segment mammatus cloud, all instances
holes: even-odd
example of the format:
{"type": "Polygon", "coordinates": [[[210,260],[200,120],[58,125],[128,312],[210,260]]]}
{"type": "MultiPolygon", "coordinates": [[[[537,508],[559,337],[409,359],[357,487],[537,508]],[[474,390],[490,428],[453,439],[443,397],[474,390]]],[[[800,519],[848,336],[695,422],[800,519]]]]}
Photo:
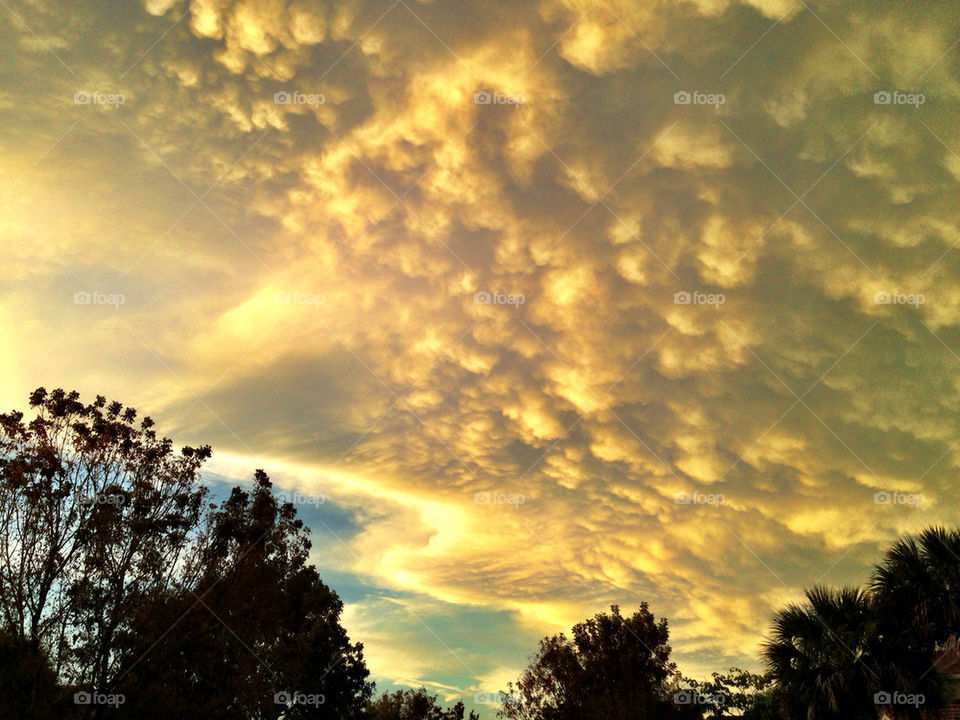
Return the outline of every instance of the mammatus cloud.
{"type": "Polygon", "coordinates": [[[2,400],[15,407],[40,383],[109,394],[151,409],[180,441],[210,442],[238,461],[231,478],[263,464],[306,491],[330,493],[359,514],[361,531],[331,542],[337,565],[401,595],[359,603],[347,616],[369,639],[373,668],[397,682],[430,682],[465,693],[510,673],[489,637],[467,639],[425,659],[419,622],[395,632],[375,621],[384,608],[418,608],[429,620],[479,607],[536,635],[560,630],[614,601],[626,607],[643,599],[672,620],[675,651],[691,672],[753,662],[771,611],[813,582],[860,581],[878,548],[897,533],[951,518],[955,489],[959,292],[955,287],[960,137],[955,45],[960,25],[942,3],[873,3],[869,11],[841,3],[555,1],[535,3],[192,1],[154,0],[107,14],[37,2],[12,5],[3,32],[0,227],[6,265],[0,297],[2,400]]]}

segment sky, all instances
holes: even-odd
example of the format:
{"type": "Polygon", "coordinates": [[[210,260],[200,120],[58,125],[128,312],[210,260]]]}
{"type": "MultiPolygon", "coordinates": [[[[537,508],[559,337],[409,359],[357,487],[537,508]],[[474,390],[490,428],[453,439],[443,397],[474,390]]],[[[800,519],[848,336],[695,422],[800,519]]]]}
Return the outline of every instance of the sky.
{"type": "Polygon", "coordinates": [[[756,0],[120,0],[0,0],[0,407],[22,409],[38,385],[105,395],[148,413],[177,444],[212,444],[206,479],[218,493],[264,468],[313,529],[313,560],[346,603],[343,621],[381,689],[421,686],[493,716],[483,697],[516,678],[541,639],[616,604],[631,613],[643,601],[670,622],[674,660],[694,677],[736,665],[755,670],[772,613],[814,584],[863,583],[880,552],[896,535],[956,519],[960,366],[960,81],[960,19],[951,3],[756,0]]]}

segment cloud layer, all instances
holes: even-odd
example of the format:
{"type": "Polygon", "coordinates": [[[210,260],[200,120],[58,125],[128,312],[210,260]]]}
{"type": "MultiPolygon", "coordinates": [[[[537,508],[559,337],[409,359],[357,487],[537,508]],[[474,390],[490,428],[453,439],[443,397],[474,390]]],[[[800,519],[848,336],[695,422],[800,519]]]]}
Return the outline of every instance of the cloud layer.
{"type": "Polygon", "coordinates": [[[390,593],[351,604],[350,619],[368,640],[374,671],[394,682],[428,682],[453,696],[511,676],[524,658],[516,647],[499,656],[495,634],[512,625],[529,638],[559,630],[615,601],[626,607],[646,599],[672,622],[675,651],[692,672],[754,663],[771,611],[814,581],[860,581],[879,548],[899,533],[954,516],[960,290],[956,289],[960,160],[956,65],[960,20],[942,3],[691,2],[547,0],[533,3],[149,0],[142,6],[116,2],[107,13],[41,1],[11,5],[1,31],[0,227],[6,267],[0,285],[0,401],[14,407],[39,383],[109,394],[148,409],[179,442],[213,442],[232,478],[263,464],[292,487],[329,496],[356,515],[359,530],[327,536],[338,568],[390,593]],[[449,651],[424,650],[421,624],[388,623],[399,608],[486,628],[470,639],[443,631],[449,651]]]}

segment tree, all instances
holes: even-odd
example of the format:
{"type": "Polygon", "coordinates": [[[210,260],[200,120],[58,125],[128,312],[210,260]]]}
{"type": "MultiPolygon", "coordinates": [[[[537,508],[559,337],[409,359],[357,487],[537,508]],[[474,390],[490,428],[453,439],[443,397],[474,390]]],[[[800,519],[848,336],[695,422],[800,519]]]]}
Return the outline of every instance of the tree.
{"type": "MultiPolygon", "coordinates": [[[[391,694],[385,694],[368,704],[367,713],[368,720],[464,720],[464,706],[462,702],[456,703],[452,708],[444,709],[440,706],[435,695],[431,695],[422,687],[416,690],[399,690],[391,694]]],[[[471,710],[466,720],[479,720],[479,716],[471,710]]]]}
{"type": "MultiPolygon", "coordinates": [[[[77,393],[39,390],[30,397],[37,418],[25,424],[21,412],[0,416],[0,628],[49,656],[56,679],[69,690],[123,696],[123,703],[109,709],[98,703],[71,707],[82,717],[152,717],[327,718],[358,718],[372,691],[360,644],[351,644],[339,622],[342,603],[307,563],[311,543],[291,503],[277,504],[266,474],[257,470],[252,493],[237,488],[219,507],[209,504],[198,474],[210,447],[173,449],[170,439],[157,437],[149,417],[136,426],[136,412],[100,397],[91,405],[80,404],[77,393]]],[[[11,671],[0,666],[0,677],[11,671]]]]}
{"type": "Polygon", "coordinates": [[[205,491],[197,482],[198,468],[210,454],[209,447],[174,452],[170,439],[156,437],[150,418],[135,426],[136,411],[98,397],[92,405],[80,404],[77,394],[56,390],[48,395],[41,387],[29,400],[38,415],[27,425],[19,412],[0,415],[0,606],[4,629],[47,650],[56,674],[70,684],[106,687],[119,670],[114,640],[131,611],[159,590],[189,583],[196,568],[189,564],[190,550],[196,547],[205,491]]]}
{"type": "Polygon", "coordinates": [[[712,680],[703,682],[685,679],[685,684],[694,690],[705,700],[704,706],[707,720],[712,720],[729,717],[731,712],[736,716],[749,720],[774,720],[779,718],[777,690],[771,674],[758,675],[739,668],[730,668],[727,674],[712,672],[712,680]]]}
{"type": "Polygon", "coordinates": [[[243,717],[344,719],[358,717],[373,689],[368,685],[361,644],[352,644],[338,621],[343,606],[336,594],[321,582],[314,568],[307,564],[310,543],[292,505],[275,501],[268,475],[258,469],[252,493],[235,488],[213,516],[209,542],[204,545],[201,578],[191,592],[166,598],[138,615],[125,648],[132,663],[129,675],[118,686],[132,697],[122,708],[124,715],[141,719],[170,717],[169,704],[182,704],[188,717],[208,717],[228,709],[243,717]],[[169,697],[171,703],[155,704],[158,696],[169,697]],[[190,657],[190,665],[179,660],[190,657]]]}
{"type": "Polygon", "coordinates": [[[780,709],[782,704],[780,689],[774,685],[766,690],[757,694],[752,700],[750,706],[743,711],[742,720],[782,720],[783,716],[780,709]]]}
{"type": "Polygon", "coordinates": [[[931,527],[918,534],[899,538],[886,552],[874,571],[867,589],[846,589],[834,592],[819,587],[808,591],[805,605],[792,605],[775,616],[772,638],[765,647],[764,653],[787,717],[808,720],[831,717],[875,718],[879,707],[900,696],[895,709],[897,717],[919,717],[922,710],[943,706],[948,690],[945,676],[934,666],[938,656],[960,636],[960,530],[931,527]]]}
{"type": "Polygon", "coordinates": [[[952,637],[960,634],[960,531],[931,526],[917,535],[898,539],[875,568],[870,584],[881,614],[882,632],[901,649],[911,648],[925,653],[928,659],[952,637]]]}
{"type": "Polygon", "coordinates": [[[623,618],[617,605],[612,606],[610,614],[601,613],[573,627],[571,639],[562,634],[542,639],[538,653],[516,683],[509,685],[506,702],[499,713],[499,717],[515,720],[643,720],[649,718],[682,717],[700,717],[695,706],[675,703],[674,693],[679,689],[677,668],[669,659],[668,628],[666,619],[656,620],[644,602],[632,617],[623,618]]]}
{"type": "Polygon", "coordinates": [[[914,536],[901,537],[888,549],[874,571],[869,586],[875,601],[878,631],[884,654],[879,662],[884,692],[924,696],[924,706],[935,707],[943,704],[948,693],[946,679],[934,665],[937,658],[949,645],[954,645],[960,629],[960,532],[933,526],[914,536]]]}
{"type": "Polygon", "coordinates": [[[882,690],[877,661],[878,653],[874,606],[868,593],[856,588],[847,588],[836,591],[815,587],[806,592],[806,604],[792,604],[777,613],[773,621],[773,636],[766,644],[763,653],[772,675],[782,691],[782,708],[788,720],[816,720],[841,717],[857,720],[875,720],[877,712],[873,694],[882,690]]]}
{"type": "Polygon", "coordinates": [[[57,710],[58,705],[62,705],[64,693],[58,684],[56,676],[43,650],[36,644],[9,632],[0,632],[0,700],[0,718],[19,718],[23,720],[53,720],[61,716],[57,710]]]}

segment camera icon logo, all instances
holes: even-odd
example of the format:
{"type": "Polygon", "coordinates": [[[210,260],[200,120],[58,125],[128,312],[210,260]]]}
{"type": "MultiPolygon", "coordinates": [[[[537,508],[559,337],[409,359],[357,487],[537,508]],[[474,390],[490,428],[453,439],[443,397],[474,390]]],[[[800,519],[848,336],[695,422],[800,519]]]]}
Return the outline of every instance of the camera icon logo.
{"type": "Polygon", "coordinates": [[[875,294],[874,299],[875,304],[891,304],[892,300],[892,297],[890,293],[885,291],[880,291],[875,294]]]}
{"type": "Polygon", "coordinates": [[[680,91],[674,94],[674,103],[678,105],[687,105],[691,104],[692,97],[690,93],[686,91],[680,91]]]}
{"type": "Polygon", "coordinates": [[[879,491],[874,494],[874,500],[875,504],[884,505],[888,505],[892,503],[892,496],[890,492],[886,491],[879,491]]]}
{"type": "Polygon", "coordinates": [[[675,504],[691,504],[692,500],[691,494],[686,492],[680,492],[675,495],[675,504]]]}
{"type": "Polygon", "coordinates": [[[83,691],[74,694],[73,699],[74,703],[78,705],[90,705],[93,699],[91,693],[83,691]]]}
{"type": "Polygon", "coordinates": [[[475,104],[486,105],[491,104],[492,100],[492,96],[490,92],[485,90],[474,93],[473,100],[475,104]]]}
{"type": "Polygon", "coordinates": [[[274,304],[280,304],[287,305],[291,303],[291,297],[289,292],[282,291],[275,293],[274,300],[274,304]]]}
{"type": "Polygon", "coordinates": [[[887,705],[891,704],[892,700],[891,694],[889,692],[881,691],[874,694],[874,703],[877,705],[887,705]]]}
{"type": "Polygon", "coordinates": [[[685,291],[681,291],[674,294],[674,303],[676,304],[687,305],[691,303],[692,297],[690,292],[685,291]]]}
{"type": "Polygon", "coordinates": [[[74,94],[74,104],[79,105],[89,105],[91,102],[91,97],[90,93],[84,92],[79,92],[74,94]]]}
{"type": "Polygon", "coordinates": [[[87,305],[91,304],[92,298],[92,293],[84,291],[80,291],[74,294],[73,299],[74,304],[81,305],[87,305]]]}
{"type": "Polygon", "coordinates": [[[274,694],[274,703],[280,705],[288,705],[293,701],[293,697],[291,693],[285,691],[281,691],[274,694]]]}
{"type": "Polygon", "coordinates": [[[277,104],[290,104],[292,99],[291,93],[284,91],[279,91],[274,94],[274,102],[277,104]]]}
{"type": "Polygon", "coordinates": [[[475,304],[488,305],[492,303],[492,297],[491,293],[484,291],[479,291],[474,294],[474,300],[475,304]]]}
{"type": "Polygon", "coordinates": [[[674,703],[680,705],[689,705],[693,703],[694,696],[691,691],[680,691],[674,694],[673,699],[674,703]]]}
{"type": "Polygon", "coordinates": [[[874,94],[874,103],[878,105],[887,105],[891,104],[892,100],[891,92],[883,91],[879,91],[874,94]]]}

